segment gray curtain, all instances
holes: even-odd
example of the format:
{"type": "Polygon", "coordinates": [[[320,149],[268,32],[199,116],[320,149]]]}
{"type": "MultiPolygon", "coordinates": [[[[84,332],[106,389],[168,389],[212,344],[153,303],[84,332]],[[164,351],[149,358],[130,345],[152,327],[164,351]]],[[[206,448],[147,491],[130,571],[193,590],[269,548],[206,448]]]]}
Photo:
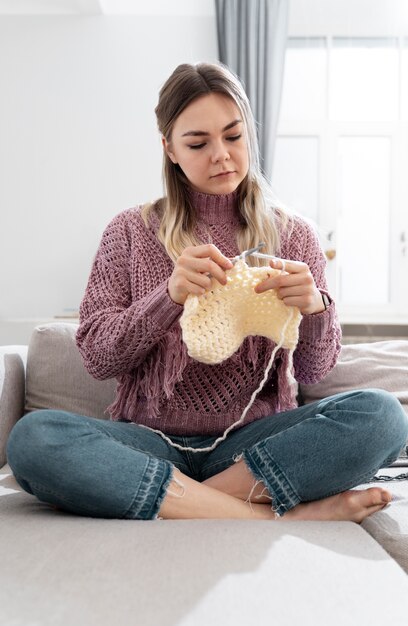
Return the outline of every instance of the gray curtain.
{"type": "Polygon", "coordinates": [[[244,85],[257,123],[262,168],[267,178],[271,178],[277,126],[278,122],[283,78],[284,61],[288,24],[289,0],[216,0],[216,9],[219,59],[239,76],[244,85]]]}

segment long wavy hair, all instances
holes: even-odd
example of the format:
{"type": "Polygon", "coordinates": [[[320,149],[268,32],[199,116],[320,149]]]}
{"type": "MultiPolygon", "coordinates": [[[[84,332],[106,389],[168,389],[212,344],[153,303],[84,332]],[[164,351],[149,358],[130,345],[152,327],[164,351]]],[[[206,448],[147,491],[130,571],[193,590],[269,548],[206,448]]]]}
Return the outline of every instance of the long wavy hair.
{"type": "MultiPolygon", "coordinates": [[[[170,143],[175,121],[184,109],[197,98],[213,93],[222,94],[232,99],[238,108],[242,117],[245,137],[247,142],[249,161],[248,173],[237,189],[237,205],[240,212],[242,224],[237,231],[236,240],[238,249],[242,251],[255,246],[262,240],[267,245],[261,251],[271,254],[278,254],[280,243],[279,233],[292,219],[289,211],[275,205],[276,196],[261,171],[259,160],[259,150],[255,122],[247,96],[238,78],[222,64],[199,63],[195,65],[183,64],[178,66],[164,84],[159,93],[159,100],[155,110],[159,132],[170,143]]],[[[147,227],[151,212],[155,211],[160,217],[158,237],[171,259],[175,262],[187,246],[209,243],[198,240],[194,232],[196,221],[195,211],[189,191],[192,187],[179,165],[172,162],[164,149],[163,151],[163,178],[165,197],[143,206],[141,214],[147,227]]],[[[267,261],[248,256],[247,263],[256,266],[265,265],[267,261]]]]}

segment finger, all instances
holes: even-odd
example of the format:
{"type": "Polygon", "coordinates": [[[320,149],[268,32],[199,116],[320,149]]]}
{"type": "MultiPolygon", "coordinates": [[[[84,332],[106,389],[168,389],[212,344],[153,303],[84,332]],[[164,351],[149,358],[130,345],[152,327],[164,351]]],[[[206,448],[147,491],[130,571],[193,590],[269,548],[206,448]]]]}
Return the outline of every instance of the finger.
{"type": "Polygon", "coordinates": [[[195,283],[191,282],[187,282],[186,285],[186,293],[194,295],[199,296],[203,295],[207,290],[206,288],[195,283]]]}
{"type": "Polygon", "coordinates": [[[197,246],[193,246],[186,248],[185,252],[189,255],[196,258],[209,258],[222,267],[229,268],[233,266],[232,262],[229,258],[222,254],[220,250],[213,244],[204,244],[197,246]]]}
{"type": "Polygon", "coordinates": [[[315,312],[316,308],[310,298],[303,296],[295,296],[283,297],[283,298],[278,295],[279,300],[287,307],[296,307],[302,315],[306,315],[315,312]]]}
{"type": "Polygon", "coordinates": [[[291,297],[296,298],[306,298],[310,296],[309,292],[302,289],[297,286],[294,287],[280,288],[276,290],[277,294],[280,299],[286,299],[291,297]]]}
{"type": "Polygon", "coordinates": [[[299,291],[306,291],[312,283],[308,280],[307,275],[303,276],[300,274],[280,274],[266,279],[258,284],[254,290],[258,293],[271,289],[280,290],[287,288],[292,288],[299,291]]]}
{"type": "Polygon", "coordinates": [[[309,273],[299,274],[301,273],[288,274],[279,274],[268,279],[267,280],[271,288],[279,289],[284,288],[294,287],[298,287],[301,289],[310,289],[314,283],[313,279],[309,273]]]}
{"type": "Polygon", "coordinates": [[[206,274],[195,271],[186,272],[184,277],[187,285],[187,289],[189,285],[196,285],[201,289],[205,291],[210,289],[212,283],[211,278],[206,274]]]}
{"type": "MultiPolygon", "coordinates": [[[[203,275],[208,277],[213,277],[219,282],[224,285],[227,283],[226,270],[221,267],[215,262],[208,258],[196,258],[194,259],[190,259],[190,263],[188,269],[189,271],[193,270],[192,271],[199,275],[203,275]]],[[[207,285],[210,286],[210,283],[207,285]]]]}
{"type": "MultiPolygon", "coordinates": [[[[281,292],[284,289],[291,288],[298,289],[298,295],[312,293],[315,289],[315,282],[311,273],[306,264],[300,264],[305,271],[293,273],[288,273],[284,272],[264,281],[262,284],[262,291],[269,289],[275,289],[281,292]]],[[[285,295],[296,295],[293,291],[285,295]]],[[[259,292],[261,290],[255,290],[259,292]]]]}
{"type": "Polygon", "coordinates": [[[192,293],[196,295],[202,295],[206,292],[210,290],[212,285],[212,277],[206,274],[192,271],[184,272],[184,273],[180,280],[179,285],[185,293],[192,293]]]}
{"type": "Polygon", "coordinates": [[[299,273],[303,271],[307,268],[306,264],[302,262],[283,259],[277,257],[277,258],[270,260],[270,265],[272,268],[277,269],[290,273],[299,273]]]}
{"type": "Polygon", "coordinates": [[[181,264],[189,269],[191,268],[198,272],[214,277],[220,284],[225,285],[227,282],[225,271],[233,267],[233,263],[229,258],[222,254],[220,250],[213,244],[205,244],[198,246],[193,246],[185,249],[182,256],[179,259],[181,264]]]}
{"type": "Polygon", "coordinates": [[[278,296],[286,306],[293,306],[298,307],[301,311],[303,308],[304,304],[304,300],[302,297],[298,296],[293,296],[285,297],[281,298],[278,296]]]}

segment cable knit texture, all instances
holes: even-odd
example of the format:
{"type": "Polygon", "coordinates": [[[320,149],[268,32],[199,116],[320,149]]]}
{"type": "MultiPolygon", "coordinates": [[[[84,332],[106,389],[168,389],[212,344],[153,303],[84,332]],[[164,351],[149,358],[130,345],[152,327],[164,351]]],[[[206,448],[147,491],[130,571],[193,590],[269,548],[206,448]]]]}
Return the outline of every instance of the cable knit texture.
{"type": "MultiPolygon", "coordinates": [[[[239,418],[261,381],[275,344],[273,340],[258,336],[247,336],[236,353],[219,364],[211,365],[198,362],[188,355],[179,321],[184,308],[170,298],[167,287],[174,265],[157,238],[159,219],[154,214],[147,229],[140,215],[140,206],[123,211],[117,215],[106,228],[96,255],[80,310],[80,324],[77,334],[77,344],[87,369],[97,379],[118,378],[116,401],[108,408],[112,420],[124,419],[158,429],[169,434],[187,435],[202,434],[218,435],[239,418]]],[[[299,383],[310,384],[320,381],[335,365],[340,349],[340,330],[333,302],[325,312],[303,316],[299,329],[299,339],[294,355],[295,378],[299,383]]],[[[213,242],[228,258],[240,254],[236,242],[236,231],[241,219],[237,209],[235,193],[220,196],[192,193],[197,219],[197,233],[203,242],[213,242]]],[[[314,230],[304,219],[295,216],[293,227],[281,235],[280,257],[307,263],[320,290],[328,293],[324,275],[325,259],[314,230]]],[[[267,382],[247,413],[244,424],[296,406],[293,390],[287,379],[288,351],[282,348],[278,351],[267,382]]]]}

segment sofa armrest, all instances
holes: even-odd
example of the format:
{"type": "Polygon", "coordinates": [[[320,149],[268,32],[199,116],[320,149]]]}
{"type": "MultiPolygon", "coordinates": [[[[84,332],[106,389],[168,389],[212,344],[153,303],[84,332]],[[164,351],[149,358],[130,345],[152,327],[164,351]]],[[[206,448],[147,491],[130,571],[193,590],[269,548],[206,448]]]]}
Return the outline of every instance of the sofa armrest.
{"type": "Polygon", "coordinates": [[[24,413],[25,395],[25,370],[27,358],[27,346],[18,345],[16,346],[0,346],[0,469],[6,462],[6,445],[9,434],[14,425],[24,413]]]}

